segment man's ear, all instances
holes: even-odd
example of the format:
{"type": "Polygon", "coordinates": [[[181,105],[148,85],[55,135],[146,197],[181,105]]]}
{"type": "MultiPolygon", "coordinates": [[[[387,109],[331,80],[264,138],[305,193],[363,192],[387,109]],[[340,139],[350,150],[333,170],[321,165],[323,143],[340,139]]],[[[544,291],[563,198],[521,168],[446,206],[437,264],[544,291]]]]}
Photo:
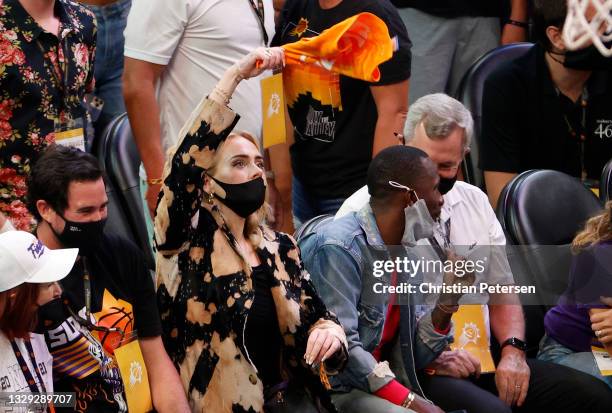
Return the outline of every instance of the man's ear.
{"type": "Polygon", "coordinates": [[[47,201],[43,200],[37,200],[36,203],[36,207],[38,212],[43,219],[48,222],[52,222],[54,218],[55,218],[57,214],[50,204],[47,201]]]}
{"type": "Polygon", "coordinates": [[[561,52],[566,52],[566,47],[562,37],[562,33],[560,29],[555,26],[548,26],[546,29],[546,34],[553,47],[557,50],[561,52]]]}

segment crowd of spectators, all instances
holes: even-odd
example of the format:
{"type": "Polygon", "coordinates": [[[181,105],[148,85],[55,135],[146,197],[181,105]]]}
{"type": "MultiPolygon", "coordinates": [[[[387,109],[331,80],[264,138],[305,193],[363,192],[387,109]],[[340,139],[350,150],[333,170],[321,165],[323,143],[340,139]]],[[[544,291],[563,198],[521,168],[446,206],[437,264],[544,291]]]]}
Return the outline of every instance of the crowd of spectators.
{"type": "MultiPolygon", "coordinates": [[[[531,169],[552,169],[573,176],[590,189],[596,188],[605,165],[612,159],[612,59],[603,57],[593,45],[570,51],[562,40],[567,2],[553,0],[0,0],[0,391],[74,393],[73,410],[99,412],[360,412],[609,412],[612,407],[612,377],[600,367],[593,345],[612,351],[612,243],[612,200],[574,235],[567,290],[539,323],[545,331],[536,358],[527,356],[526,319],[520,297],[514,293],[467,294],[462,288],[481,282],[508,287],[516,284],[506,252],[506,234],[495,213],[501,192],[518,174],[531,169]],[[298,93],[284,107],[287,134],[275,146],[264,145],[261,80],[285,68],[284,45],[310,38],[359,13],[373,14],[386,26],[394,49],[374,83],[329,71],[323,76],[284,77],[298,93]],[[126,114],[140,159],[141,210],[155,253],[155,277],[147,266],[144,251],[109,228],[111,191],[95,149],[114,120],[126,114]],[[449,270],[416,278],[450,288],[432,296],[373,293],[372,265],[428,251],[436,261],[458,263],[488,247],[486,269],[477,275],[449,270]],[[533,41],[524,54],[500,63],[484,82],[480,125],[457,96],[464,75],[486,53],[502,45],[533,41]],[[475,305],[493,355],[494,371],[483,371],[483,360],[456,345],[456,317],[470,304],[475,305]],[[476,144],[484,180],[482,189],[465,181],[461,164],[476,144]],[[296,240],[290,234],[319,215],[329,215],[324,224],[296,240]]],[[[411,283],[397,269],[388,274],[390,287],[411,283]]],[[[63,410],[49,402],[38,406],[40,411],[63,410]]],[[[592,19],[596,8],[587,8],[585,18],[592,19]]]]}

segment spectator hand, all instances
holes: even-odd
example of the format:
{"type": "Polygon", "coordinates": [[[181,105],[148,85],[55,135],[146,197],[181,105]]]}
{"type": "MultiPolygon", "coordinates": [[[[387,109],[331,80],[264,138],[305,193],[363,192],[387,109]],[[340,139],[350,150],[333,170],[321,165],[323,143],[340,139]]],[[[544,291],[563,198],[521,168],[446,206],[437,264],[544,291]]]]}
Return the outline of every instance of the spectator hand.
{"type": "Polygon", "coordinates": [[[246,79],[257,76],[266,70],[284,66],[285,60],[283,48],[277,47],[267,48],[261,47],[254,50],[235,64],[238,76],[244,79],[246,79]]]}
{"type": "Polygon", "coordinates": [[[418,413],[444,413],[444,411],[435,405],[418,395],[417,394],[409,409],[411,409],[418,413]]]}
{"type": "MultiPolygon", "coordinates": [[[[612,308],[594,313],[590,316],[591,326],[598,340],[605,345],[612,343],[612,308]]],[[[612,297],[600,297],[601,302],[609,307],[612,307],[612,297]]]]}
{"type": "Polygon", "coordinates": [[[517,349],[513,349],[508,346],[504,350],[508,352],[503,353],[501,360],[496,370],[495,377],[495,382],[499,394],[499,398],[509,406],[522,406],[528,393],[530,374],[530,370],[525,360],[524,353],[517,349]]]}
{"type": "Polygon", "coordinates": [[[311,332],[308,339],[306,351],[304,357],[308,365],[314,366],[326,360],[342,348],[342,344],[339,338],[332,333],[330,329],[322,328],[314,328],[311,332]]]}
{"type": "Polygon", "coordinates": [[[447,376],[458,378],[467,378],[472,375],[478,378],[480,376],[481,370],[480,361],[466,350],[451,350],[442,352],[435,361],[430,364],[428,368],[434,369],[436,375],[447,376]]]}
{"type": "Polygon", "coordinates": [[[507,45],[513,43],[522,42],[526,41],[526,36],[527,32],[525,28],[519,27],[515,25],[509,24],[505,24],[502,31],[501,38],[501,45],[507,45]]]}
{"type": "MultiPolygon", "coordinates": [[[[461,276],[457,275],[457,270],[454,272],[445,272],[443,276],[443,283],[448,286],[452,285],[471,286],[475,281],[475,276],[474,272],[466,272],[461,276]]],[[[459,293],[455,294],[451,293],[445,293],[439,295],[439,303],[446,305],[456,305],[463,294],[459,293]]],[[[455,262],[466,260],[465,258],[457,255],[451,250],[447,250],[447,260],[455,262]]]]}

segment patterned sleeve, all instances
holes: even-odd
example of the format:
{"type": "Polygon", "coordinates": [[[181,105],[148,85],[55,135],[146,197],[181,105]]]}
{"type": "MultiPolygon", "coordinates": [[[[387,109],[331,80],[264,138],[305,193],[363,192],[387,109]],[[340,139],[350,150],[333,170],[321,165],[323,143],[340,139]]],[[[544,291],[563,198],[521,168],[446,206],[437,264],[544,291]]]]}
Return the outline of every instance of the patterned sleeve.
{"type": "Polygon", "coordinates": [[[191,220],[202,202],[204,173],[210,166],[215,153],[218,147],[227,137],[233,129],[239,118],[232,110],[214,101],[204,98],[190,117],[179,133],[180,139],[176,146],[169,151],[163,174],[163,182],[156,211],[155,224],[155,239],[158,251],[165,256],[176,254],[186,240],[191,223],[191,220]]]}
{"type": "Polygon", "coordinates": [[[343,346],[343,351],[337,354],[325,363],[327,368],[327,373],[332,375],[343,369],[348,357],[348,345],[345,332],[343,328],[335,314],[327,309],[325,304],[317,292],[308,272],[303,265],[297,244],[293,238],[288,236],[297,252],[297,266],[298,264],[301,283],[302,295],[300,302],[306,319],[305,324],[308,330],[308,335],[314,328],[330,329],[331,333],[339,339],[343,346]]]}

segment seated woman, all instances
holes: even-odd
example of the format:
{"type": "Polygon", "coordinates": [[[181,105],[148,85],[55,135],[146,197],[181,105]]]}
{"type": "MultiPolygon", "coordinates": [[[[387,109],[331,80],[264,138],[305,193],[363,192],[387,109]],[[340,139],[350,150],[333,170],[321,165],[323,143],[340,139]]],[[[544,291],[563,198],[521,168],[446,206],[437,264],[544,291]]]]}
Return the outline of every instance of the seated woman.
{"type": "Polygon", "coordinates": [[[302,265],[297,245],[289,235],[271,230],[264,225],[266,187],[263,158],[253,136],[231,132],[239,118],[228,106],[231,95],[240,81],[282,64],[284,54],[280,48],[256,50],[228,69],[210,95],[202,100],[182,130],[180,140],[170,155],[164,169],[163,183],[155,219],[156,244],[160,254],[158,266],[158,301],[166,349],[178,368],[192,411],[203,412],[313,412],[319,402],[325,404],[329,402],[322,384],[326,382],[326,374],[333,374],[343,366],[347,352],[345,335],[335,316],[326,310],[302,265]],[[164,269],[165,258],[174,257],[178,260],[178,276],[164,269]]]}
{"type": "Polygon", "coordinates": [[[591,351],[591,346],[607,347],[609,352],[612,350],[612,201],[608,201],[603,212],[588,221],[584,230],[575,237],[571,249],[577,253],[572,262],[568,289],[560,299],[558,305],[549,310],[544,319],[546,334],[540,344],[539,359],[553,362],[571,367],[588,373],[604,381],[612,388],[612,376],[602,376],[591,351]]]}
{"type": "MultiPolygon", "coordinates": [[[[9,231],[0,235],[0,355],[0,371],[1,391],[6,392],[21,392],[28,393],[53,392],[52,369],[53,360],[48,350],[43,336],[30,333],[36,329],[37,312],[47,304],[60,296],[61,290],[57,282],[68,274],[72,268],[77,256],[78,249],[69,249],[49,250],[32,235],[21,231],[9,231]]],[[[23,412],[30,411],[25,406],[8,409],[13,412],[23,412]]],[[[10,400],[2,400],[0,406],[9,406],[10,400]]]]}

